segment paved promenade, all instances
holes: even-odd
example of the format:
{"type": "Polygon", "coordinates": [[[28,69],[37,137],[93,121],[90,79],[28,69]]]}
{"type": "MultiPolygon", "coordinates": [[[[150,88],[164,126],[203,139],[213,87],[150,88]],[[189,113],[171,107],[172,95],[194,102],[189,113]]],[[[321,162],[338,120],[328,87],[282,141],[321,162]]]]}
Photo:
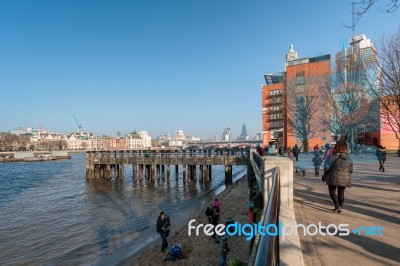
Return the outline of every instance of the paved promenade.
{"type": "MultiPolygon", "coordinates": [[[[336,224],[349,224],[349,230],[363,226],[380,226],[383,230],[383,236],[366,236],[364,230],[361,236],[352,232],[347,236],[324,236],[318,235],[305,237],[299,232],[305,265],[392,265],[400,265],[400,157],[389,157],[385,165],[387,170],[383,173],[378,171],[379,165],[374,155],[356,156],[352,156],[354,163],[354,171],[352,177],[353,187],[345,189],[345,200],[342,214],[332,213],[334,207],[329,195],[327,185],[321,181],[321,177],[314,177],[314,172],[311,165],[305,176],[300,173],[294,173],[294,206],[297,223],[307,224],[316,224],[320,221],[323,225],[336,224]]],[[[300,160],[311,161],[312,155],[300,155],[300,160]]]]}

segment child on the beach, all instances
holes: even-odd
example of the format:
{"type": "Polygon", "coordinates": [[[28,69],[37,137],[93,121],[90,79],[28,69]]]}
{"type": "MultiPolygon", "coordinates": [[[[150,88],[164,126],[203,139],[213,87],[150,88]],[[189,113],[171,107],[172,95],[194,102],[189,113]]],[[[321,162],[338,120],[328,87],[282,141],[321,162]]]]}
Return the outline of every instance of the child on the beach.
{"type": "Polygon", "coordinates": [[[164,257],[164,262],[167,261],[175,261],[177,259],[181,260],[182,259],[183,259],[182,249],[182,245],[181,244],[177,244],[175,245],[169,249],[169,250],[166,254],[165,259],[164,257]]]}

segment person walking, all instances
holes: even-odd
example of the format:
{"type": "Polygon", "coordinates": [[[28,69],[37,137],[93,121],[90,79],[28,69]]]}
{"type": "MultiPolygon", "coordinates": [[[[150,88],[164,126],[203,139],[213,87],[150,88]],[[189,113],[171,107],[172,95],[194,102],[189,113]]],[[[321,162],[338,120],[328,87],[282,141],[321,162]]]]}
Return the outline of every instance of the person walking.
{"type": "Polygon", "coordinates": [[[300,151],[299,147],[297,145],[296,143],[293,149],[293,155],[295,156],[296,160],[297,162],[298,160],[298,158],[300,151]]]}
{"type": "Polygon", "coordinates": [[[287,149],[289,159],[290,158],[292,158],[292,149],[290,145],[287,149]]]}
{"type": "Polygon", "coordinates": [[[283,147],[280,145],[279,144],[278,151],[279,155],[282,156],[283,156],[283,147]]]}
{"type": "Polygon", "coordinates": [[[212,220],[212,224],[214,227],[213,232],[214,230],[213,237],[218,243],[217,239],[216,230],[216,226],[219,224],[220,220],[220,212],[218,208],[214,208],[213,211],[212,220]]]}
{"type": "Polygon", "coordinates": [[[230,250],[228,246],[227,240],[228,240],[227,236],[225,236],[221,238],[221,241],[220,246],[221,244],[220,253],[220,266],[226,266],[227,259],[226,257],[228,253],[230,250]]]}
{"type": "Polygon", "coordinates": [[[351,159],[347,153],[347,147],[342,144],[336,144],[333,151],[333,161],[331,166],[325,175],[326,178],[325,181],[328,186],[329,193],[335,207],[333,211],[335,213],[341,213],[342,211],[344,200],[344,192],[346,187],[351,187],[351,175],[353,171],[353,163],[351,159]]]}
{"type": "Polygon", "coordinates": [[[319,153],[320,149],[318,144],[317,143],[314,147],[314,154],[317,153],[319,153]]]}
{"type": "Polygon", "coordinates": [[[219,212],[221,209],[221,205],[218,199],[216,197],[214,201],[212,204],[213,209],[218,209],[219,212]]]}
{"type": "Polygon", "coordinates": [[[205,214],[208,218],[209,222],[209,224],[213,224],[212,223],[213,207],[212,204],[209,204],[206,209],[205,214]]]}
{"type": "Polygon", "coordinates": [[[315,171],[315,175],[316,177],[319,176],[319,171],[320,167],[322,164],[323,159],[320,153],[321,152],[315,152],[314,156],[312,160],[313,164],[314,162],[315,171]]]}
{"type": "Polygon", "coordinates": [[[323,158],[324,164],[324,174],[326,174],[326,173],[330,167],[331,166],[333,157],[333,153],[331,145],[328,143],[326,143],[324,147],[325,147],[326,150],[323,158]]]}
{"type": "Polygon", "coordinates": [[[170,228],[170,220],[168,216],[168,215],[163,212],[160,212],[160,214],[157,220],[157,233],[159,233],[161,238],[162,243],[161,246],[161,252],[165,252],[164,251],[168,246],[167,238],[169,234],[170,228]]]}
{"type": "Polygon", "coordinates": [[[385,172],[384,164],[386,160],[387,153],[386,148],[379,144],[376,150],[376,154],[379,164],[380,164],[379,171],[385,172]]]}

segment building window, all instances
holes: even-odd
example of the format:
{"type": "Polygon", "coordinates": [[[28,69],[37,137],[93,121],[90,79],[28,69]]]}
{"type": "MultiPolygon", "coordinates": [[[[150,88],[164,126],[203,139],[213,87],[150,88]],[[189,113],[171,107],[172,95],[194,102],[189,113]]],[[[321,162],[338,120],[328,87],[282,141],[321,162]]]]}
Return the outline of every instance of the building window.
{"type": "Polygon", "coordinates": [[[295,83],[296,81],[296,86],[306,85],[305,84],[305,72],[303,71],[299,72],[296,73],[296,78],[295,83]]]}

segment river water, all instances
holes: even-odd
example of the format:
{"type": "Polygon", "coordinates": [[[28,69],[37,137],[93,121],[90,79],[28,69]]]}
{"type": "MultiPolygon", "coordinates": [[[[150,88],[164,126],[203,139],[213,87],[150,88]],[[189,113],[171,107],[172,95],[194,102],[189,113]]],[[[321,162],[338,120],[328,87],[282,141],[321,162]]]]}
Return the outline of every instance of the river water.
{"type": "MultiPolygon", "coordinates": [[[[172,226],[187,222],[190,216],[199,212],[198,205],[210,201],[217,190],[223,189],[224,177],[224,166],[212,166],[212,184],[204,185],[198,182],[183,183],[182,177],[175,179],[175,168],[171,167],[171,180],[157,180],[153,183],[145,181],[132,180],[132,167],[125,166],[125,179],[105,180],[85,180],[85,154],[74,154],[70,160],[23,163],[0,163],[0,265],[114,265],[158,237],[156,233],[155,222],[161,209],[169,214],[172,226]]],[[[240,178],[246,171],[245,166],[233,166],[233,180],[240,178]]],[[[182,175],[181,167],[178,172],[182,175]]]]}

